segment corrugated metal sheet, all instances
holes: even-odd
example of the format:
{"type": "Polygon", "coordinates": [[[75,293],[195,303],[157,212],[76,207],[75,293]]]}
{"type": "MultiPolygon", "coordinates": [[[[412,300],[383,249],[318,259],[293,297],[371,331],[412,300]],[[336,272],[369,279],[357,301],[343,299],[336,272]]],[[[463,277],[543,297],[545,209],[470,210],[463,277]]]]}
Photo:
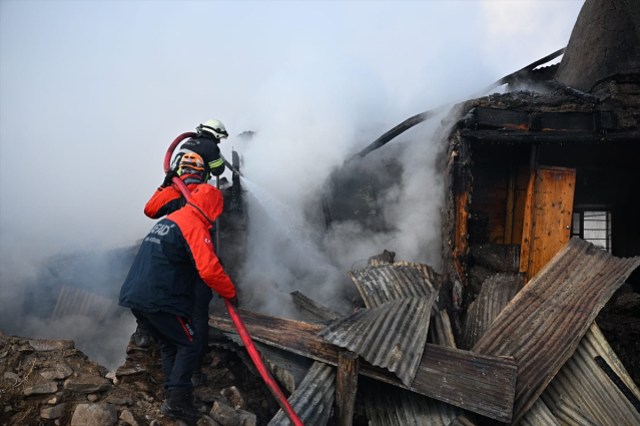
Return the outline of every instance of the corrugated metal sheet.
{"type": "MultiPolygon", "coordinates": [[[[309,370],[307,375],[298,388],[289,398],[288,401],[305,426],[325,426],[329,419],[334,402],[335,392],[335,388],[336,368],[327,364],[316,361],[309,370]]],[[[280,410],[268,424],[268,426],[289,426],[291,423],[282,410],[280,410]]]]}
{"type": "MultiPolygon", "coordinates": [[[[428,265],[416,263],[402,262],[387,264],[377,262],[375,266],[348,272],[362,297],[367,308],[374,308],[383,303],[402,298],[428,296],[439,288],[442,278],[428,265]]],[[[447,313],[442,313],[434,306],[433,313],[441,313],[440,318],[436,318],[431,326],[431,340],[436,344],[456,348],[456,346],[450,321],[447,313]]]]}
{"type": "Polygon", "coordinates": [[[618,258],[574,236],[558,253],[505,308],[478,343],[473,347],[472,351],[495,356],[513,356],[518,362],[516,391],[512,424],[516,424],[538,398],[562,366],[571,356],[599,311],[615,291],[640,263],[640,257],[625,259],[618,258]]]}
{"type": "Polygon", "coordinates": [[[576,406],[565,400],[561,399],[556,405],[556,408],[553,413],[563,426],[567,425],[570,426],[603,426],[594,420],[586,413],[576,406]]]}
{"type": "Polygon", "coordinates": [[[518,274],[507,274],[501,273],[492,276],[483,283],[480,293],[469,309],[461,339],[460,347],[467,350],[475,345],[489,328],[493,321],[523,287],[524,282],[522,277],[518,274]]]}
{"type": "Polygon", "coordinates": [[[432,343],[438,345],[453,348],[457,348],[450,320],[447,311],[443,309],[434,316],[429,329],[430,338],[432,343]]]}
{"type": "Polygon", "coordinates": [[[367,308],[375,308],[383,303],[402,298],[427,296],[436,291],[439,285],[439,276],[428,266],[423,264],[403,262],[366,268],[347,272],[354,282],[364,301],[367,308]]]}
{"type": "Polygon", "coordinates": [[[383,304],[376,308],[367,310],[363,309],[343,319],[334,320],[331,324],[322,329],[318,336],[338,346],[346,348],[359,355],[372,364],[385,368],[395,373],[406,386],[410,387],[413,381],[422,357],[426,342],[432,304],[436,296],[435,292],[428,297],[414,297],[395,300],[383,304]]]}
{"type": "Polygon", "coordinates": [[[527,412],[519,423],[519,426],[562,426],[554,416],[551,411],[540,397],[533,405],[529,411],[527,412]]]}
{"type": "Polygon", "coordinates": [[[364,388],[365,392],[364,402],[366,414],[369,421],[368,426],[417,426],[421,425],[438,426],[448,426],[463,410],[442,402],[404,390],[377,383],[364,388]]]}
{"type": "Polygon", "coordinates": [[[89,317],[95,320],[99,323],[106,317],[113,302],[109,299],[97,295],[88,291],[74,287],[65,285],[61,288],[51,320],[57,319],[72,315],[79,315],[89,317]]]}
{"type": "Polygon", "coordinates": [[[568,416],[568,408],[558,409],[557,405],[563,398],[568,405],[576,406],[595,422],[603,426],[640,425],[640,414],[620,390],[602,370],[595,360],[598,356],[602,357],[635,395],[639,394],[638,388],[619,362],[595,323],[593,323],[589,330],[582,339],[577,349],[571,358],[567,361],[547,388],[541,397],[559,418],[558,412],[568,416]]]}

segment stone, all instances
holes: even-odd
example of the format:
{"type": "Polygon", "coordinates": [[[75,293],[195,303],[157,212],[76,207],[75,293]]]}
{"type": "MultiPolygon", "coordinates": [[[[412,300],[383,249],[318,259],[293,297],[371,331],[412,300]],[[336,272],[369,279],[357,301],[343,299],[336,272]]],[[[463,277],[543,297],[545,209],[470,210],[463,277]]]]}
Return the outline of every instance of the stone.
{"type": "Polygon", "coordinates": [[[26,396],[42,394],[49,394],[57,392],[57,383],[53,382],[48,382],[25,388],[24,391],[24,395],[26,396]]]}
{"type": "Polygon", "coordinates": [[[120,377],[134,375],[146,372],[148,371],[147,369],[136,365],[137,366],[120,367],[116,370],[115,375],[116,377],[120,377]]]}
{"type": "Polygon", "coordinates": [[[131,426],[139,426],[139,422],[136,419],[133,413],[129,410],[126,409],[121,412],[119,419],[123,422],[131,426]]]}
{"type": "Polygon", "coordinates": [[[56,405],[62,402],[63,398],[60,396],[56,395],[48,400],[46,403],[49,405],[56,405]]]}
{"type": "Polygon", "coordinates": [[[96,402],[99,398],[99,396],[95,394],[91,394],[87,395],[87,400],[91,402],[96,402]]]}
{"type": "Polygon", "coordinates": [[[9,412],[13,411],[13,409],[11,405],[6,405],[4,408],[4,412],[9,412]]]}
{"type": "Polygon", "coordinates": [[[255,414],[242,410],[237,410],[237,412],[239,416],[238,426],[257,426],[257,417],[255,414]]]}
{"type": "Polygon", "coordinates": [[[71,426],[111,426],[115,425],[118,419],[118,413],[116,408],[108,404],[78,404],[74,412],[71,422],[71,426]]]}
{"type": "Polygon", "coordinates": [[[238,415],[236,412],[236,410],[218,400],[216,400],[213,405],[211,410],[209,414],[212,419],[218,422],[223,426],[237,426],[238,422],[238,415]]]}
{"type": "Polygon", "coordinates": [[[232,403],[235,409],[243,409],[243,410],[247,408],[247,404],[237,387],[233,386],[222,390],[221,393],[224,397],[232,403]]]}
{"type": "Polygon", "coordinates": [[[64,383],[64,389],[70,391],[82,394],[87,394],[105,391],[111,388],[111,383],[104,378],[87,375],[68,378],[64,383]]]}
{"type": "Polygon", "coordinates": [[[63,413],[66,404],[62,403],[51,407],[45,407],[41,408],[40,413],[40,417],[46,419],[57,419],[61,417],[63,413]]]}
{"type": "Polygon", "coordinates": [[[6,372],[3,377],[5,378],[3,379],[14,381],[16,382],[21,379],[20,378],[18,375],[18,374],[11,372],[6,372]]]}
{"type": "Polygon", "coordinates": [[[222,426],[218,422],[214,420],[210,417],[205,415],[195,424],[198,426],[222,426]]]}
{"type": "Polygon", "coordinates": [[[115,405],[123,405],[132,406],[134,403],[132,399],[130,398],[122,398],[111,396],[110,396],[106,398],[104,402],[107,403],[115,405]]]}
{"type": "Polygon", "coordinates": [[[29,340],[29,344],[33,350],[41,352],[46,352],[51,351],[73,349],[75,345],[73,340],[66,340],[44,339],[39,340],[29,340]]]}
{"type": "Polygon", "coordinates": [[[59,380],[65,379],[72,375],[74,370],[65,363],[61,363],[56,365],[53,369],[49,369],[41,371],[40,374],[43,377],[48,380],[58,379],[59,380]]]}

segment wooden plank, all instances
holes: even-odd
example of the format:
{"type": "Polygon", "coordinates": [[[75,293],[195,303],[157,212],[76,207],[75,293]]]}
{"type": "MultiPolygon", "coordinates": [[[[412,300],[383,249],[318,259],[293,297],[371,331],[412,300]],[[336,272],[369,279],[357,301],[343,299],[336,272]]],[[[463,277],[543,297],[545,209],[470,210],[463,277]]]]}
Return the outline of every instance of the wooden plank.
{"type": "Polygon", "coordinates": [[[460,278],[466,286],[464,262],[466,258],[466,250],[468,245],[467,232],[467,223],[468,217],[467,204],[469,195],[468,191],[456,195],[456,212],[455,247],[453,253],[454,263],[454,267],[460,278]]]}
{"type": "Polygon", "coordinates": [[[513,222],[513,229],[511,241],[507,243],[520,245],[522,241],[523,227],[525,212],[526,197],[529,178],[528,168],[522,164],[517,167],[517,174],[515,194],[515,206],[513,222]]]}
{"type": "Polygon", "coordinates": [[[531,233],[533,225],[532,220],[535,181],[535,168],[530,174],[526,197],[524,215],[521,246],[520,261],[520,267],[519,272],[524,273],[527,271],[529,264],[529,257],[531,237],[531,233]]]}
{"type": "Polygon", "coordinates": [[[483,107],[477,107],[474,111],[476,118],[478,127],[495,128],[506,128],[528,130],[529,128],[529,114],[525,111],[500,109],[483,107]]]}
{"type": "Polygon", "coordinates": [[[537,170],[532,212],[533,222],[527,272],[527,281],[538,273],[542,268],[570,239],[570,230],[572,218],[574,193],[576,176],[576,169],[567,168],[540,166],[537,170]]]}
{"type": "Polygon", "coordinates": [[[336,386],[335,409],[334,417],[338,426],[352,426],[355,400],[357,390],[359,369],[359,359],[358,355],[352,352],[340,352],[339,357],[336,381],[336,386]]]}
{"type": "MultiPolygon", "coordinates": [[[[417,373],[411,388],[407,388],[394,373],[360,360],[360,374],[398,386],[506,423],[511,419],[515,388],[515,380],[517,369],[515,362],[512,358],[493,357],[456,349],[427,344],[417,373]]],[[[317,336],[323,326],[239,310],[240,315],[253,339],[303,356],[337,366],[339,353],[344,350],[323,340],[317,336]]],[[[209,325],[226,332],[237,333],[230,317],[226,316],[210,316],[209,325]]]]}
{"type": "Polygon", "coordinates": [[[337,319],[341,317],[341,316],[306,296],[298,291],[295,291],[289,294],[291,294],[293,301],[296,306],[302,313],[316,321],[320,320],[337,319]]]}

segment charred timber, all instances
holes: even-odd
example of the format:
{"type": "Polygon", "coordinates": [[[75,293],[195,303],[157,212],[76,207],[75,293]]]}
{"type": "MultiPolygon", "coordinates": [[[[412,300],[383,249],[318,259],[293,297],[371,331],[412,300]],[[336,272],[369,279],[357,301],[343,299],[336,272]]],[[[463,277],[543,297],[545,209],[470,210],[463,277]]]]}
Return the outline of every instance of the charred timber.
{"type": "MultiPolygon", "coordinates": [[[[427,344],[414,381],[410,390],[503,422],[509,422],[512,416],[517,370],[516,362],[513,358],[488,356],[435,345],[427,344]]],[[[253,339],[318,361],[337,366],[339,353],[344,349],[327,342],[317,336],[324,326],[269,316],[251,312],[239,310],[240,315],[253,339]]],[[[403,388],[408,389],[394,373],[361,360],[359,367],[360,374],[403,388]]],[[[226,332],[236,333],[233,323],[229,317],[210,315],[209,325],[226,332]]]]}
{"type": "Polygon", "coordinates": [[[440,107],[412,116],[388,131],[362,150],[348,159],[346,163],[348,163],[358,158],[361,158],[365,156],[369,153],[381,147],[391,140],[418,124],[432,117],[443,110],[445,107],[440,107]]]}
{"type": "Polygon", "coordinates": [[[532,132],[510,131],[476,130],[466,130],[461,131],[461,135],[468,140],[485,143],[506,144],[529,144],[533,143],[548,144],[594,144],[610,142],[637,142],[640,138],[640,131],[636,130],[634,131],[600,134],[579,133],[567,131],[568,132],[532,132]]]}
{"type": "Polygon", "coordinates": [[[338,426],[352,426],[359,371],[359,359],[358,355],[352,352],[341,352],[339,356],[336,383],[335,414],[335,420],[338,426]]]}
{"type": "Polygon", "coordinates": [[[296,306],[302,313],[316,321],[331,320],[342,317],[338,314],[311,299],[298,291],[295,291],[290,293],[296,306]]]}
{"type": "MultiPolygon", "coordinates": [[[[365,148],[348,159],[345,164],[357,159],[365,156],[369,153],[383,146],[396,137],[418,124],[430,118],[443,111],[449,105],[445,105],[420,113],[409,118],[385,133],[365,148]]],[[[471,97],[481,96],[496,88],[505,84],[509,84],[519,80],[525,80],[529,78],[534,68],[548,62],[564,53],[565,48],[562,48],[528,65],[521,69],[502,78],[493,84],[487,87],[477,95],[471,97]]]]}

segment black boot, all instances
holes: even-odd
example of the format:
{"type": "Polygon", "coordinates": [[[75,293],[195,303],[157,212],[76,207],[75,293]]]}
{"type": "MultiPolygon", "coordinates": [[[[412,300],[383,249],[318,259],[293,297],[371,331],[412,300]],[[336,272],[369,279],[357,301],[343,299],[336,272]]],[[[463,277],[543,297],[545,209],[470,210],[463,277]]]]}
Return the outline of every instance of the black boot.
{"type": "Polygon", "coordinates": [[[195,408],[192,401],[192,390],[175,391],[175,390],[170,392],[169,397],[164,402],[161,407],[161,413],[166,416],[176,418],[187,421],[192,420],[197,420],[202,417],[202,413],[195,408]]]}
{"type": "Polygon", "coordinates": [[[191,381],[194,388],[205,386],[208,382],[208,380],[206,374],[201,371],[194,371],[191,381]]]}

